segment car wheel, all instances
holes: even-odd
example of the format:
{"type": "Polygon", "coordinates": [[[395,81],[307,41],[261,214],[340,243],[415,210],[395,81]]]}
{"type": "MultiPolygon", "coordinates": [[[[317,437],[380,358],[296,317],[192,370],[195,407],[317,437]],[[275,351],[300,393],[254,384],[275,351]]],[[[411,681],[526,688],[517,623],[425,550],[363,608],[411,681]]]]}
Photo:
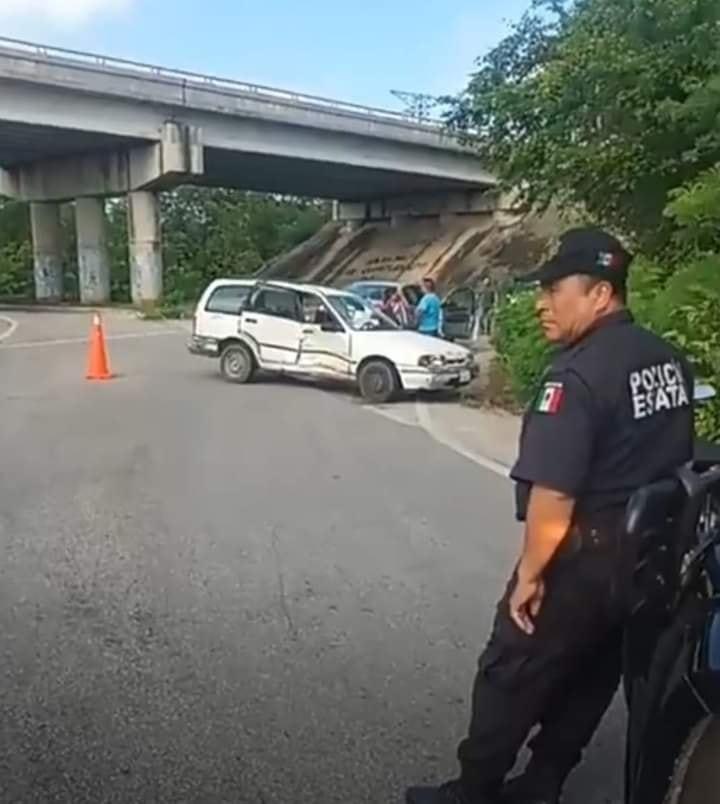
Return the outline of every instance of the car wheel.
{"type": "Polygon", "coordinates": [[[397,395],[400,389],[400,380],[394,367],[389,363],[383,360],[370,360],[361,367],[358,376],[358,384],[362,397],[369,402],[377,404],[390,401],[397,395]]]}
{"type": "Polygon", "coordinates": [[[230,382],[242,384],[247,383],[251,381],[255,372],[256,368],[255,358],[250,350],[246,345],[238,343],[228,345],[223,351],[220,360],[220,369],[223,377],[230,382]]]}
{"type": "Polygon", "coordinates": [[[688,739],[678,760],[674,778],[665,800],[665,804],[706,804],[713,799],[720,788],[720,763],[717,758],[720,754],[720,720],[715,718],[707,718],[695,729],[688,739]]]}

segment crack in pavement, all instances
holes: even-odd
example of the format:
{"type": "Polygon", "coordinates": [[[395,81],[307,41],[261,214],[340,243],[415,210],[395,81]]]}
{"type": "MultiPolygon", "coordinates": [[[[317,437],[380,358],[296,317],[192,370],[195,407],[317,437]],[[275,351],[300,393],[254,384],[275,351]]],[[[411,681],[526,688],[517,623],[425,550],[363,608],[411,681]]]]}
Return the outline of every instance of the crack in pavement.
{"type": "Polygon", "coordinates": [[[285,585],[285,580],[280,549],[279,537],[277,531],[277,527],[271,528],[271,548],[273,553],[280,608],[286,623],[288,634],[292,640],[298,639],[298,631],[293,619],[288,600],[285,585]]]}

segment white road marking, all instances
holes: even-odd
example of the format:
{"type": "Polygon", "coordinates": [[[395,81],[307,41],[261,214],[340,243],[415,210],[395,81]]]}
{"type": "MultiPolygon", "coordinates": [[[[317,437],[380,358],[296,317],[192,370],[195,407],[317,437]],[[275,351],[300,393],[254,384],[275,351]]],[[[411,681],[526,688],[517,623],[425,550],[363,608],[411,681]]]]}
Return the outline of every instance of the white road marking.
{"type": "Polygon", "coordinates": [[[394,412],[374,405],[369,405],[365,408],[374,413],[398,424],[413,428],[418,428],[420,424],[416,421],[412,421],[405,418],[400,414],[394,412]]]}
{"type": "MultiPolygon", "coordinates": [[[[75,338],[55,339],[51,340],[19,342],[10,344],[3,346],[3,350],[40,348],[50,346],[56,346],[78,344],[85,344],[89,341],[87,337],[73,337],[75,338]]],[[[182,333],[177,330],[162,330],[139,333],[130,333],[106,336],[105,341],[113,341],[139,339],[162,336],[177,336],[182,333]]]]}
{"type": "Polygon", "coordinates": [[[431,438],[478,465],[503,477],[509,477],[509,467],[500,462],[470,450],[458,441],[439,432],[433,424],[427,406],[418,400],[416,404],[416,412],[419,424],[431,438]]]}
{"type": "Polygon", "coordinates": [[[427,405],[416,399],[414,407],[416,421],[408,420],[407,415],[373,405],[368,405],[364,408],[373,413],[403,426],[422,429],[436,442],[450,449],[476,464],[502,477],[509,477],[510,467],[499,461],[470,450],[458,440],[441,433],[433,424],[427,405]]]}
{"type": "Polygon", "coordinates": [[[8,338],[15,332],[18,327],[18,322],[11,318],[0,314],[0,321],[5,321],[8,325],[8,329],[0,333],[0,342],[8,338]]]}

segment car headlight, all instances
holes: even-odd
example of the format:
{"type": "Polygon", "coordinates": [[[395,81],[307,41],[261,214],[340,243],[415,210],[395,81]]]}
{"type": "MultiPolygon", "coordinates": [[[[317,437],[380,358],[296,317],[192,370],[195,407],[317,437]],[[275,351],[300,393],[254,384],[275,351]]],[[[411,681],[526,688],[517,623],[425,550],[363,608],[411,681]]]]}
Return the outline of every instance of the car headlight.
{"type": "Polygon", "coordinates": [[[418,360],[418,365],[425,368],[440,367],[445,365],[445,357],[441,355],[423,355],[418,360]]]}

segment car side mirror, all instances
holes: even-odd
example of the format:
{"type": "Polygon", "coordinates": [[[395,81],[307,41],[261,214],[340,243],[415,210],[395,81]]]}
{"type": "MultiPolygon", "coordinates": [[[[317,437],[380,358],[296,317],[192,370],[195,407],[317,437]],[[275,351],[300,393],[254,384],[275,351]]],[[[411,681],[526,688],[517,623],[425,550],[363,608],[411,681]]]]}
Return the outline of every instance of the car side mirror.
{"type": "Polygon", "coordinates": [[[327,320],[322,322],[320,326],[321,331],[326,332],[342,332],[342,328],[336,321],[332,320],[327,320]]]}

